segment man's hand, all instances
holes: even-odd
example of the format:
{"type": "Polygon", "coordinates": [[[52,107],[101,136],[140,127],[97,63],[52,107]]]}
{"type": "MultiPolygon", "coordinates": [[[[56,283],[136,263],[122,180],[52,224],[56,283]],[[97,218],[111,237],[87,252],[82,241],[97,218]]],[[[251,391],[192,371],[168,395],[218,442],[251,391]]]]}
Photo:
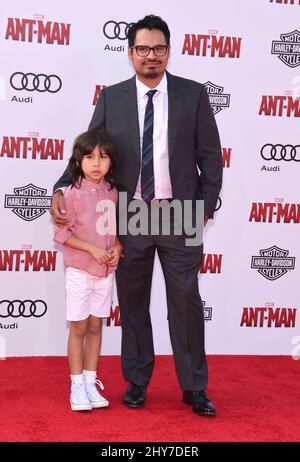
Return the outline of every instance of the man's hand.
{"type": "Polygon", "coordinates": [[[110,255],[110,259],[107,263],[108,266],[114,266],[118,264],[122,251],[122,249],[118,246],[114,246],[114,247],[108,250],[108,251],[110,255]]]}
{"type": "Polygon", "coordinates": [[[50,213],[56,225],[65,225],[69,222],[66,216],[66,210],[64,196],[62,191],[61,190],[57,190],[54,194],[52,198],[52,202],[51,206],[50,213]]]}

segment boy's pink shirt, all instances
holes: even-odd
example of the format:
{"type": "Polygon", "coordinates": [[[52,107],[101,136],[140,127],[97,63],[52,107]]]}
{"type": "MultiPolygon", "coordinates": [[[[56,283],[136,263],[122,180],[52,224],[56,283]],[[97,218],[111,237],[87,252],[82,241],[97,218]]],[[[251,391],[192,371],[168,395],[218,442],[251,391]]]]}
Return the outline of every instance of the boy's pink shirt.
{"type": "MultiPolygon", "coordinates": [[[[116,188],[110,189],[110,185],[104,179],[98,184],[94,183],[83,178],[79,188],[69,186],[65,192],[66,213],[69,220],[68,224],[64,226],[55,226],[54,237],[54,241],[62,244],[72,235],[96,245],[107,250],[114,246],[116,236],[115,211],[118,196],[116,188]],[[113,207],[114,219],[109,220],[109,234],[101,235],[97,232],[96,224],[99,219],[107,209],[100,211],[102,200],[110,200],[113,207]]],[[[105,264],[101,264],[89,253],[85,251],[74,249],[64,244],[63,249],[64,263],[66,267],[74,267],[96,276],[103,277],[114,271],[117,267],[112,267],[105,264]]]]}

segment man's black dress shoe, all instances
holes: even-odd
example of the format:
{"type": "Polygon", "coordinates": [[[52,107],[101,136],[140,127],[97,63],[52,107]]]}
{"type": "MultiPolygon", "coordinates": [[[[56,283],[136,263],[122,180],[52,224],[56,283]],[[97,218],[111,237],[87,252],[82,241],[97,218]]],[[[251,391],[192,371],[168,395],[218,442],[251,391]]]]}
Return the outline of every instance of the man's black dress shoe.
{"type": "Polygon", "coordinates": [[[192,406],[193,406],[193,412],[200,415],[211,416],[215,416],[216,414],[216,410],[214,406],[210,400],[206,396],[204,391],[183,391],[183,402],[192,406]]]}
{"type": "Polygon", "coordinates": [[[146,395],[146,387],[144,387],[131,383],[129,383],[128,387],[125,393],[123,403],[124,404],[129,407],[134,408],[140,408],[144,407],[146,395]]]}

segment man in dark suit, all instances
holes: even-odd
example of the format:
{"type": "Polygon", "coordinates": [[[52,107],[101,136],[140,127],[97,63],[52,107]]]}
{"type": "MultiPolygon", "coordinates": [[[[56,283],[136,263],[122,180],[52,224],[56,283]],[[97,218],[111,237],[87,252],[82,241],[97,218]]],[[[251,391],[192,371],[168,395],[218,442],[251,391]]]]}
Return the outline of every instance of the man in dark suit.
{"type": "MultiPolygon", "coordinates": [[[[166,71],[170,50],[170,33],[167,24],[159,17],[150,14],[130,27],[128,34],[128,54],[136,73],[134,77],[124,82],[105,88],[102,92],[94,112],[89,129],[104,127],[112,137],[117,149],[116,183],[120,191],[127,191],[129,200],[135,199],[145,201],[149,210],[162,199],[195,200],[200,198],[204,200],[205,222],[213,217],[222,181],[222,157],[218,132],[205,87],[200,83],[174,76],[166,71]]],[[[206,395],[207,369],[204,342],[204,323],[203,308],[198,287],[198,276],[203,254],[203,245],[187,246],[183,235],[128,235],[119,237],[124,247],[125,258],[121,259],[116,275],[122,327],[122,367],[124,376],[128,383],[123,402],[130,407],[144,407],[147,388],[154,365],[154,355],[151,320],[149,310],[153,265],[156,250],[160,259],[166,283],[169,328],[177,376],[183,392],[183,401],[192,406],[194,412],[201,415],[216,415],[215,407],[206,395]]],[[[58,191],[54,194],[51,213],[57,224],[65,222],[63,194],[58,191]]],[[[55,186],[54,190],[70,184],[67,170],[55,186]]]]}

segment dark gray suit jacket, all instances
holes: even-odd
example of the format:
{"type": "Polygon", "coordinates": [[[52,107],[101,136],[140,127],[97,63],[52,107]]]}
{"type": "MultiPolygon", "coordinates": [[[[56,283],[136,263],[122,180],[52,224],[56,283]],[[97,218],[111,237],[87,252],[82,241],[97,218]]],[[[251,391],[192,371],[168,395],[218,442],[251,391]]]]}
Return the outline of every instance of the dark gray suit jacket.
{"type": "MultiPolygon", "coordinates": [[[[174,76],[167,72],[168,90],[168,118],[169,168],[172,187],[173,198],[181,200],[203,198],[205,205],[205,215],[212,219],[222,183],[222,155],[218,131],[205,87],[201,84],[190,80],[174,76]],[[201,172],[199,176],[197,165],[201,172]]],[[[118,189],[129,193],[129,200],[133,197],[136,187],[140,171],[141,159],[136,87],[135,76],[128,80],[108,87],[103,90],[96,106],[90,125],[89,130],[102,127],[106,129],[115,143],[117,151],[117,165],[115,171],[115,178],[118,189]]],[[[63,175],[54,186],[54,190],[60,187],[70,184],[67,168],[63,175]]]]}

